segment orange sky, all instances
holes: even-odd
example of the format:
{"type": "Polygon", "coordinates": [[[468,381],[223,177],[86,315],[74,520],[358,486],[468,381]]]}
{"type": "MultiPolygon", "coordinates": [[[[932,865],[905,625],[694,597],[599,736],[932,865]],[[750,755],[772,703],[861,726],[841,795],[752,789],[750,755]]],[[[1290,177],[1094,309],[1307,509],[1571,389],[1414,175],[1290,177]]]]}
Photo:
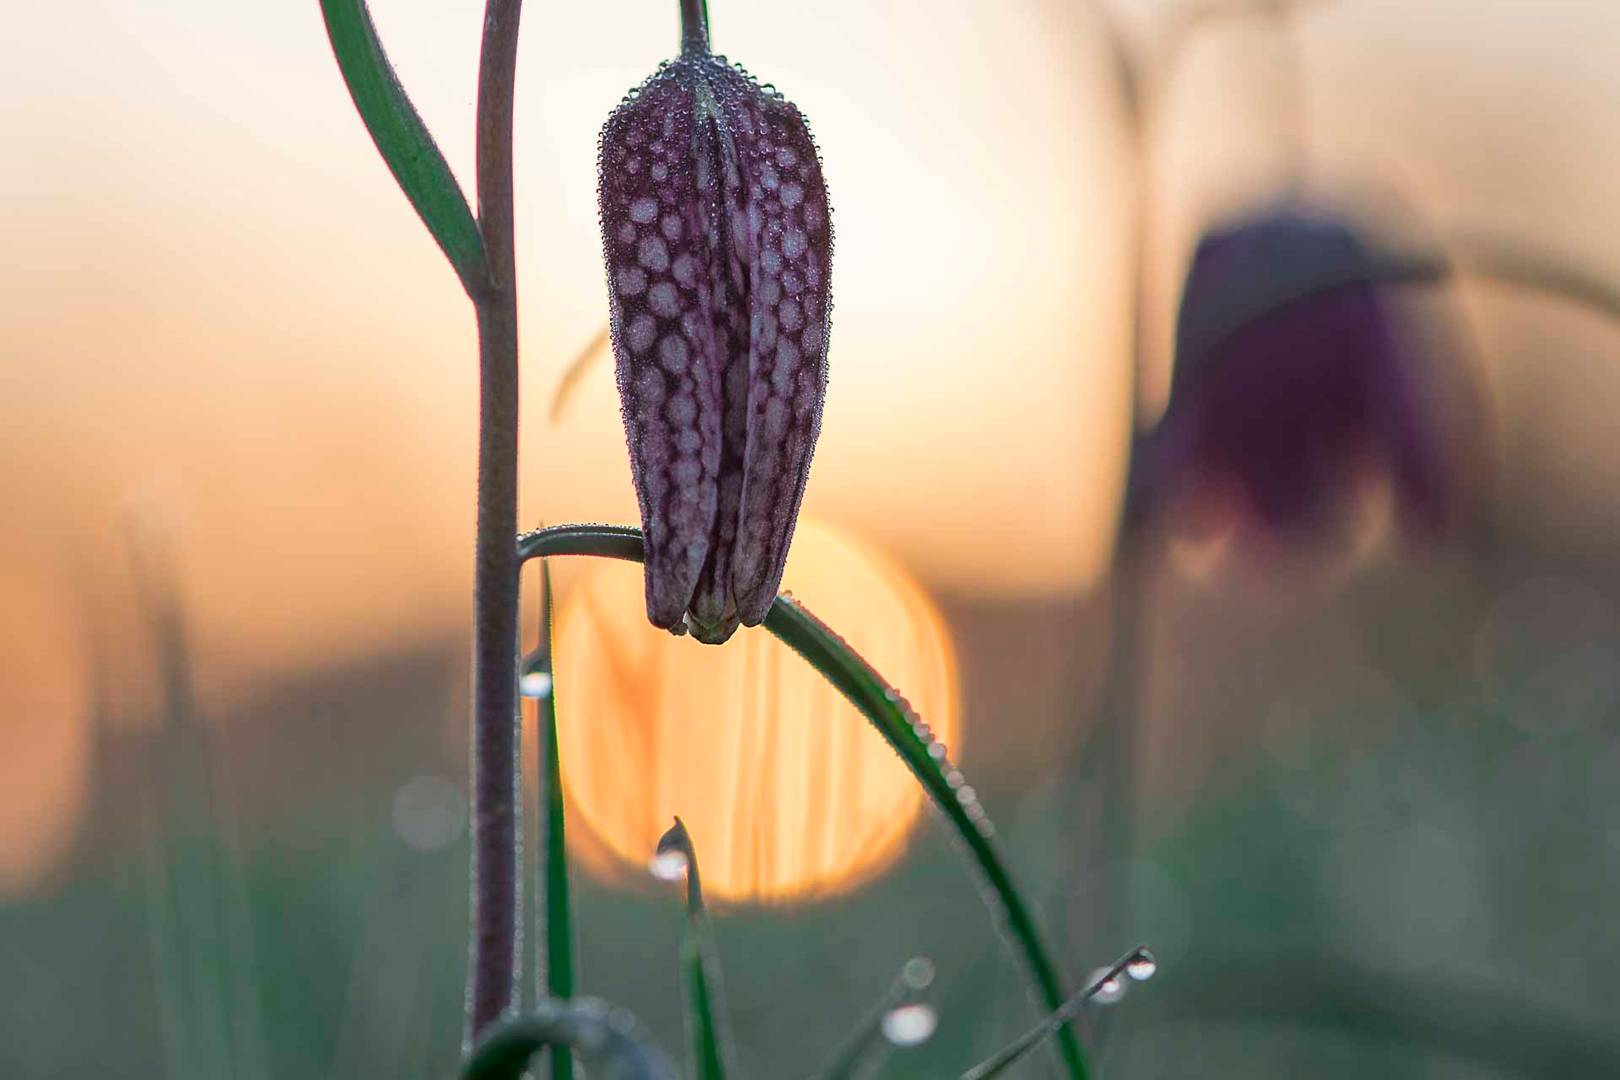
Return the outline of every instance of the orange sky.
{"type": "MultiPolygon", "coordinates": [[[[7,6],[11,52],[0,78],[0,438],[0,565],[32,600],[0,610],[8,643],[39,609],[75,613],[87,591],[110,628],[131,624],[119,529],[134,505],[169,519],[197,623],[204,697],[283,670],[367,652],[396,637],[456,630],[467,619],[475,378],[471,314],[452,277],[377,158],[335,73],[315,0],[258,5],[21,0],[7,6]]],[[[814,6],[712,0],[716,46],[785,90],[809,115],[823,151],[837,222],[830,392],[807,508],[888,551],[931,589],[1025,595],[1085,588],[1105,565],[1124,442],[1127,182],[1103,47],[1084,5],[1063,0],[827,0],[814,6]]],[[[1596,270],[1620,264],[1620,209],[1612,198],[1620,117],[1611,61],[1620,49],[1620,4],[1335,2],[1305,15],[1311,181],[1327,190],[1391,195],[1431,229],[1482,225],[1522,232],[1596,270]]],[[[633,519],[622,439],[607,366],[593,370],[559,426],[545,420],[559,369],[606,317],[594,207],[595,132],[619,96],[672,50],[676,32],[669,0],[531,6],[521,62],[517,169],[525,365],[525,520],[633,519]]],[[[1249,22],[1213,32],[1190,50],[1168,97],[1161,175],[1165,280],[1210,212],[1263,191],[1280,175],[1274,119],[1263,103],[1275,53],[1263,29],[1249,22]]],[[[1608,328],[1484,292],[1472,295],[1511,454],[1555,415],[1569,484],[1533,487],[1536,515],[1577,530],[1620,519],[1609,407],[1620,384],[1594,361],[1576,392],[1549,391],[1537,345],[1584,357],[1613,344],[1608,328]]],[[[375,15],[407,85],[462,176],[468,176],[479,5],[376,0],[375,15]]],[[[1166,4],[1126,3],[1134,35],[1150,41],[1166,4]]],[[[4,699],[56,701],[72,724],[80,711],[39,679],[4,699]]],[[[28,744],[9,708],[0,747],[28,744]]],[[[48,672],[76,654],[68,630],[48,672]]],[[[0,825],[22,820],[7,800],[0,825]]]]}

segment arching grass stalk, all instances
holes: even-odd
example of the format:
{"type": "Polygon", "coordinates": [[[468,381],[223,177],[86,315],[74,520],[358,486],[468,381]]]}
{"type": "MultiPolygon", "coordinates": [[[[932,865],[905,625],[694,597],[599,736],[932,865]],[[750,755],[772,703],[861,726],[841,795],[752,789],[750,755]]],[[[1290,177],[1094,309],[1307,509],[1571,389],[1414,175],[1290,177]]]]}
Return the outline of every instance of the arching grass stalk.
{"type": "Polygon", "coordinates": [[[480,406],[474,596],[472,786],[472,920],[467,995],[467,1040],[511,1008],[521,973],[521,879],[519,871],[519,724],[515,662],[519,618],[517,566],[511,542],[517,527],[518,350],[513,215],[512,130],[516,52],[522,0],[487,0],[479,69],[476,125],[477,215],[475,220],[444,158],[392,70],[363,0],[320,0],[337,62],[359,113],[390,170],[454,268],[475,309],[480,343],[480,406]]]}
{"type": "MultiPolygon", "coordinates": [[[[765,628],[801,655],[871,722],[920,783],[987,885],[986,901],[1014,944],[1045,1006],[1056,1012],[1066,998],[1061,978],[1025,899],[1014,883],[992,839],[994,831],[974,793],[903,697],[842,639],[792,598],[785,595],[777,597],[764,621],[765,628]]],[[[578,525],[542,529],[518,537],[517,556],[520,562],[539,557],[584,555],[640,562],[644,552],[640,531],[629,527],[578,525]]],[[[1089,1076],[1084,1053],[1072,1026],[1065,1020],[1056,1032],[1059,1050],[1069,1076],[1079,1078],[1089,1076]]]]}
{"type": "Polygon", "coordinates": [[[469,1055],[460,1075],[463,1080],[522,1080],[535,1053],[545,1048],[571,1047],[595,1076],[615,1080],[676,1080],[678,1074],[665,1055],[648,1039],[628,1012],[591,998],[572,1003],[544,1002],[531,1014],[504,1020],[492,1026],[469,1055]]]}

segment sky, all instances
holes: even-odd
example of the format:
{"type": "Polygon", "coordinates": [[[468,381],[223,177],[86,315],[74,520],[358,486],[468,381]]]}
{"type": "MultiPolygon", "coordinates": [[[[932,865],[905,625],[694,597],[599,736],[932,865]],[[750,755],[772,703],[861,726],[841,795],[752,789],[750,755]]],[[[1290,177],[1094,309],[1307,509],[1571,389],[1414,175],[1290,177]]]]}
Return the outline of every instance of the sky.
{"type": "MultiPolygon", "coordinates": [[[[331,58],[316,4],[10,0],[0,90],[0,491],[9,512],[0,527],[0,637],[0,789],[23,775],[62,793],[81,785],[88,663],[136,713],[152,696],[139,646],[92,661],[86,641],[137,642],[126,534],[154,526],[170,538],[197,631],[202,698],[217,708],[284,672],[342,662],[404,640],[461,635],[468,615],[476,374],[470,307],[364,135],[331,58]]],[[[1018,599],[1083,593],[1107,567],[1128,426],[1127,320],[1131,173],[1103,39],[1087,4],[1054,0],[826,0],[815,5],[711,0],[715,46],[779,87],[809,116],[823,153],[836,226],[829,398],[806,510],[883,551],[933,592],[1018,599]]],[[[1620,210],[1613,198],[1620,102],[1612,92],[1620,8],[1608,1],[1400,4],[1327,0],[1303,13],[1305,179],[1313,189],[1390,211],[1424,237],[1477,228],[1526,236],[1598,273],[1620,263],[1620,210]]],[[[596,132],[617,100],[675,48],[674,5],[663,0],[530,5],[524,29],[517,118],[519,267],[524,358],[523,521],[632,520],[634,510],[609,363],[597,362],[555,423],[551,403],[563,368],[606,320],[594,191],[596,132]]],[[[1620,464],[1608,430],[1619,385],[1598,356],[1613,331],[1591,319],[1474,286],[1452,297],[1474,314],[1512,500],[1523,520],[1579,538],[1620,522],[1620,464]],[[1549,377],[1548,354],[1571,358],[1549,377]]],[[[1274,98],[1282,55],[1265,25],[1241,19],[1198,37],[1163,90],[1155,172],[1157,389],[1164,387],[1162,343],[1182,262],[1204,221],[1272,192],[1290,167],[1274,98]]],[[[479,4],[376,0],[373,12],[403,80],[464,183],[469,183],[479,4]]],[[[36,868],[76,803],[22,796],[0,800],[0,863],[36,868]]],[[[1130,39],[1150,53],[1174,5],[1136,0],[1119,8],[1130,39]]]]}

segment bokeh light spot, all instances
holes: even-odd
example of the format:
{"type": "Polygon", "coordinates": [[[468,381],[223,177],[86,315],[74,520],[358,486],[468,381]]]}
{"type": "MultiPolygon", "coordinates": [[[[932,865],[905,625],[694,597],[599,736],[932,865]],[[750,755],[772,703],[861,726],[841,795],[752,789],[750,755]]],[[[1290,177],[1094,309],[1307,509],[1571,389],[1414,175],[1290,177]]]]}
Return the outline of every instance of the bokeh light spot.
{"type": "MultiPolygon", "coordinates": [[[[702,646],[648,625],[639,567],[603,562],[587,565],[557,611],[555,664],[560,750],[565,787],[575,819],[621,866],[641,868],[674,814],[686,822],[699,857],[706,895],[716,899],[778,901],[847,889],[893,862],[920,814],[921,792],[900,761],[868,723],[801,659],[761,629],[743,632],[723,647],[702,646]]],[[[902,571],[868,548],[813,521],[800,523],[783,584],[904,692],[938,737],[955,749],[960,736],[954,656],[939,612],[902,571]]]]}

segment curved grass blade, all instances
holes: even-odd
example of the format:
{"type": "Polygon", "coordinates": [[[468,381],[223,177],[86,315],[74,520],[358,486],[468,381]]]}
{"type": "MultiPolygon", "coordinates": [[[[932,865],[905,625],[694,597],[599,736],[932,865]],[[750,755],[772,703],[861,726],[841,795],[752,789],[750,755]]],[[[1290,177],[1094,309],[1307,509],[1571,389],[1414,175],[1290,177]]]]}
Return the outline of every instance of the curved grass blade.
{"type": "MultiPolygon", "coordinates": [[[[534,699],[537,707],[536,734],[538,762],[537,795],[541,843],[535,895],[543,905],[537,913],[540,925],[536,934],[536,977],[538,998],[566,1002],[574,996],[573,930],[568,872],[564,806],[561,779],[555,703],[555,683],[552,649],[552,587],[549,565],[541,559],[540,631],[536,650],[524,663],[519,682],[521,695],[534,699]]],[[[556,1045],[550,1052],[550,1074],[553,1080],[572,1080],[574,1075],[572,1050],[566,1045],[556,1045]]]]}
{"type": "Polygon", "coordinates": [[[395,179],[453,267],[469,294],[486,288],[490,277],[482,236],[461,189],[440,150],[415,109],[389,63],[364,0],[321,0],[321,7],[335,57],[358,112],[395,179]]]}
{"type": "Polygon", "coordinates": [[[592,1080],[676,1080],[677,1074],[667,1057],[651,1042],[628,1012],[595,999],[584,999],[570,1003],[543,1001],[533,1013],[494,1023],[468,1056],[460,1075],[462,1080],[521,1080],[534,1054],[547,1047],[571,1047],[591,1072],[592,1080]]]}
{"type": "Polygon", "coordinates": [[[611,358],[609,326],[605,323],[563,369],[563,373],[556,386],[548,411],[548,422],[555,424],[561,420],[585,378],[598,363],[611,358]]]}
{"type": "MultiPolygon", "coordinates": [[[[1064,1001],[1063,986],[1031,912],[991,841],[994,831],[973,790],[947,760],[944,746],[933,739],[927,724],[918,719],[904,698],[842,639],[789,596],[782,596],[774,603],[765,621],[766,628],[806,659],[866,715],[917,778],[963,844],[994,895],[988,899],[1019,946],[1031,976],[1048,1008],[1058,1010],[1064,1001]]],[[[1083,1052],[1072,1028],[1065,1021],[1057,1032],[1060,1055],[1072,1078],[1088,1076],[1083,1052]]]]}
{"type": "Polygon", "coordinates": [[[687,926],[680,946],[681,978],[687,1005],[687,1027],[694,1080],[723,1080],[729,1055],[723,1030],[721,989],[712,933],[703,899],[697,858],[689,835],[681,819],[676,816],[674,825],[659,839],[651,866],[655,876],[671,881],[684,874],[687,885],[687,926]]]}
{"type": "Polygon", "coordinates": [[[963,1074],[961,1080],[988,1080],[1004,1071],[1057,1032],[1076,1016],[1085,1003],[1111,984],[1118,988],[1121,974],[1131,970],[1133,979],[1151,978],[1155,965],[1152,955],[1145,947],[1138,947],[1095,975],[1084,987],[1047,1018],[991,1057],[963,1074]],[[1139,968],[1147,974],[1135,974],[1139,968]]]}
{"type": "Polygon", "coordinates": [[[896,1044],[888,1035],[886,1025],[897,1011],[918,1008],[922,995],[933,981],[934,971],[932,963],[924,957],[914,957],[903,966],[875,1007],[871,1010],[829,1063],[816,1073],[816,1080],[849,1080],[874,1074],[881,1063],[887,1047],[895,1045],[917,1046],[931,1036],[932,1031],[896,1044]]]}
{"type": "MultiPolygon", "coordinates": [[[[934,741],[927,725],[917,718],[903,697],[843,640],[789,596],[778,596],[764,620],[764,627],[797,652],[868,718],[921,784],[988,885],[987,903],[1010,933],[1046,1008],[1055,1012],[1062,1008],[1067,994],[1031,912],[992,842],[994,830],[961,772],[948,763],[943,745],[934,741]]],[[[626,526],[582,525],[544,528],[518,537],[519,560],[554,555],[585,555],[640,561],[644,552],[639,531],[626,526]]],[[[1069,1077],[1081,1080],[1089,1075],[1085,1055],[1073,1028],[1065,1020],[1056,1031],[1059,1052],[1069,1077]]]]}

